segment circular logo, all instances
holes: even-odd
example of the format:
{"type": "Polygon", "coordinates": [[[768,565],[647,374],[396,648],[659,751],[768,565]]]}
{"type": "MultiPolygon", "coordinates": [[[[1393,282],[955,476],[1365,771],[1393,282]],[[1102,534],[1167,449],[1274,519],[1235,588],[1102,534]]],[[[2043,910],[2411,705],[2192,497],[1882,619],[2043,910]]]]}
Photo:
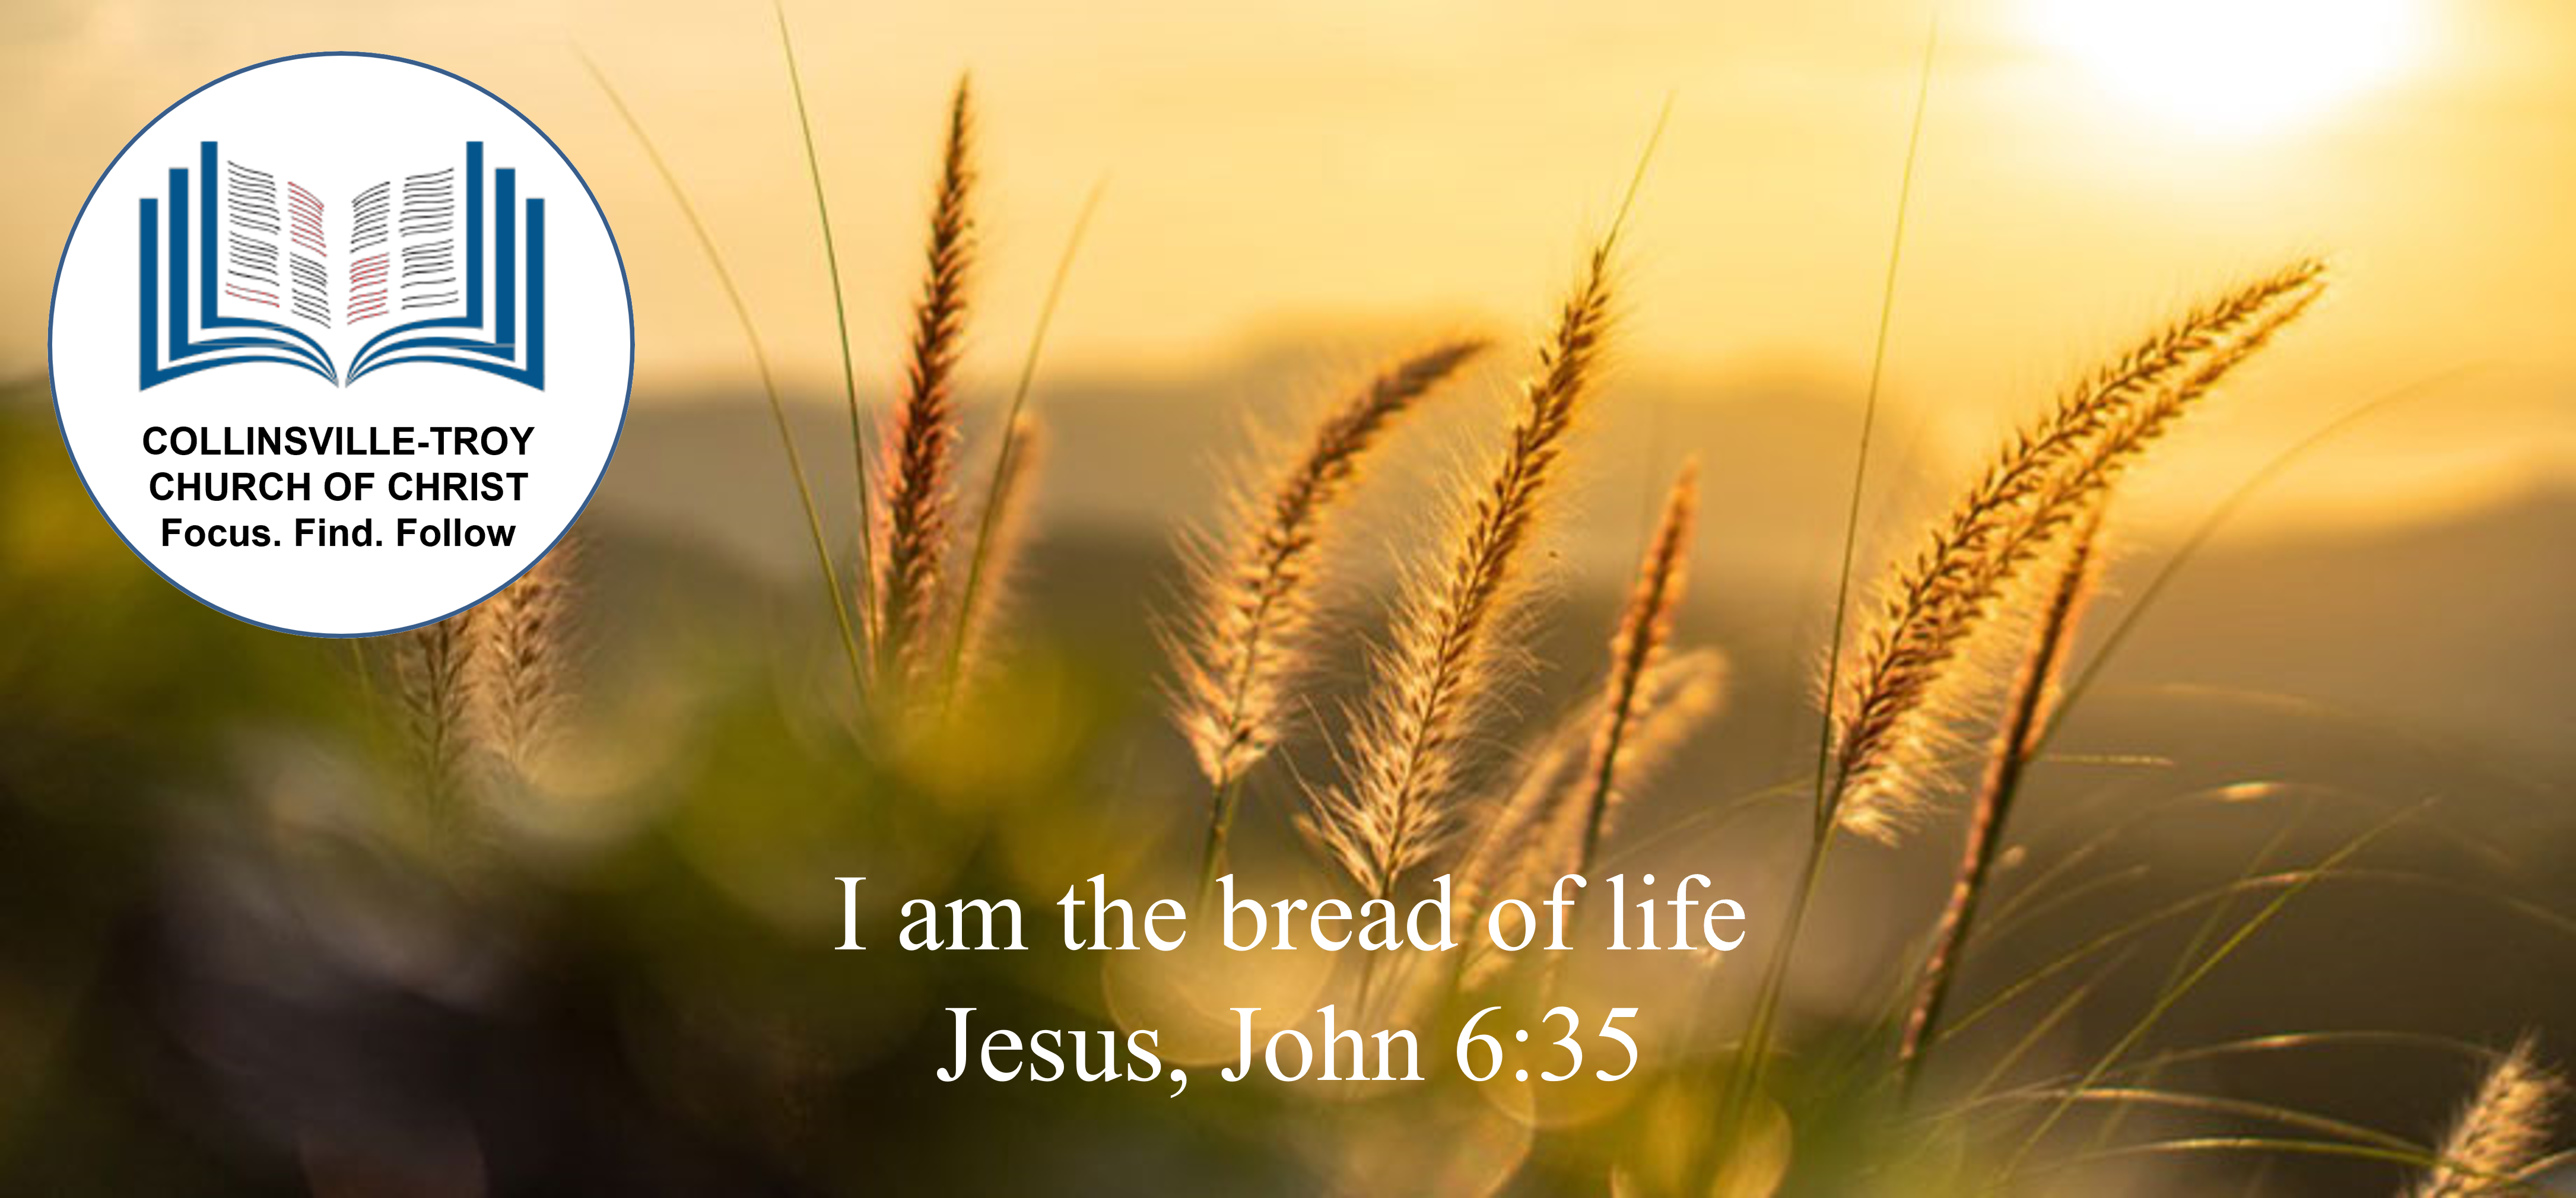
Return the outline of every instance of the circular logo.
{"type": "Polygon", "coordinates": [[[377,54],[327,53],[280,59],[234,72],[190,94],[143,129],[107,169],[74,225],[55,284],[49,360],[59,421],[76,467],[103,515],[150,566],[199,601],[249,623],[312,636],[378,635],[442,619],[487,598],[533,564],[563,535],[597,486],[623,423],[634,361],[631,307],[621,260],[602,211],[568,160],[532,123],[492,94],[436,67],[377,54]]]}

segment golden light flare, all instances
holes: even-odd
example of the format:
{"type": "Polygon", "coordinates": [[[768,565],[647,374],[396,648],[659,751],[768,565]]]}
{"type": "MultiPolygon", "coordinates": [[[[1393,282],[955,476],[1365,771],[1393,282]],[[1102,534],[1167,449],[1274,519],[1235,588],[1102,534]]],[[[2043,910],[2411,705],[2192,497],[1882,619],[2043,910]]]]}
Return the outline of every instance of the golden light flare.
{"type": "Polygon", "coordinates": [[[2307,123],[2393,79],[2414,62],[2426,29],[2421,0],[2026,0],[2028,28],[2039,41],[2077,63],[2114,97],[2162,121],[2205,136],[2250,136],[2307,123]]]}

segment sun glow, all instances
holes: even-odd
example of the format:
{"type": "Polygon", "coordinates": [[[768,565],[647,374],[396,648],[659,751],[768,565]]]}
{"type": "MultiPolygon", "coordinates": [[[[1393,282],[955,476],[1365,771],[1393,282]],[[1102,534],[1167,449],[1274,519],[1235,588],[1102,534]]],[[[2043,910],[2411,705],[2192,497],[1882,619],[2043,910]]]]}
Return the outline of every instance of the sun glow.
{"type": "Polygon", "coordinates": [[[2163,119],[2205,134],[2245,135],[2271,131],[2311,119],[2389,79],[2409,63],[2421,34],[2419,0],[2029,0],[2031,21],[2039,38],[2082,64],[2109,92],[2163,119]]]}

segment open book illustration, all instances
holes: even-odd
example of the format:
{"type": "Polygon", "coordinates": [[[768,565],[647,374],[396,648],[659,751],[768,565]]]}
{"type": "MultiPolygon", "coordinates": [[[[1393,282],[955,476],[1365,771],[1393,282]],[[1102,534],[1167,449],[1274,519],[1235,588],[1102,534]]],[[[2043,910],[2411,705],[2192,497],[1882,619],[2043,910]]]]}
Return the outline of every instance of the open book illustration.
{"type": "Polygon", "coordinates": [[[304,368],[343,387],[389,365],[436,364],[481,370],[542,390],[545,383],[544,199],[519,197],[514,169],[486,169],[483,142],[465,142],[462,163],[376,182],[338,203],[290,179],[223,155],[217,142],[205,141],[195,169],[171,168],[166,197],[140,200],[140,386],[145,388],[203,370],[253,362],[304,368]]]}

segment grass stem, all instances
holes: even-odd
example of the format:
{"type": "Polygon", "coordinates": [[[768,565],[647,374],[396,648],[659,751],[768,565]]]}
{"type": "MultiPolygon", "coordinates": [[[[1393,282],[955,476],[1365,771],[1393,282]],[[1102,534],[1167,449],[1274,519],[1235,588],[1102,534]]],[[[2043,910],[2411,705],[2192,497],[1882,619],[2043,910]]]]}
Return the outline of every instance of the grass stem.
{"type": "Polygon", "coordinates": [[[992,551],[997,520],[1006,503],[1005,487],[1013,476],[1014,457],[1020,452],[1021,420],[1047,336],[1072,269],[1105,186],[1105,180],[1094,184],[1080,207],[1043,298],[1001,427],[1000,441],[971,548],[946,665],[946,682],[942,694],[952,695],[958,687],[972,622],[992,551]]]}
{"type": "Polygon", "coordinates": [[[796,440],[785,412],[782,392],[748,307],[723,257],[689,195],[617,89],[595,62],[583,55],[584,65],[642,149],[683,215],[713,271],[735,315],[754,360],[759,382],[780,439],[807,525],[820,576],[832,608],[857,693],[865,696],[867,685],[856,632],[824,534],[814,497],[796,440]]]}
{"type": "MultiPolygon", "coordinates": [[[[874,522],[867,443],[861,406],[857,395],[844,285],[839,265],[836,240],[800,70],[782,0],[772,0],[797,115],[807,176],[812,190],[833,302],[845,402],[850,426],[854,469],[853,480],[858,522],[853,586],[858,600],[857,643],[863,651],[873,636],[872,595],[874,522]]],[[[868,697],[863,671],[858,684],[863,704],[868,697]]]]}

